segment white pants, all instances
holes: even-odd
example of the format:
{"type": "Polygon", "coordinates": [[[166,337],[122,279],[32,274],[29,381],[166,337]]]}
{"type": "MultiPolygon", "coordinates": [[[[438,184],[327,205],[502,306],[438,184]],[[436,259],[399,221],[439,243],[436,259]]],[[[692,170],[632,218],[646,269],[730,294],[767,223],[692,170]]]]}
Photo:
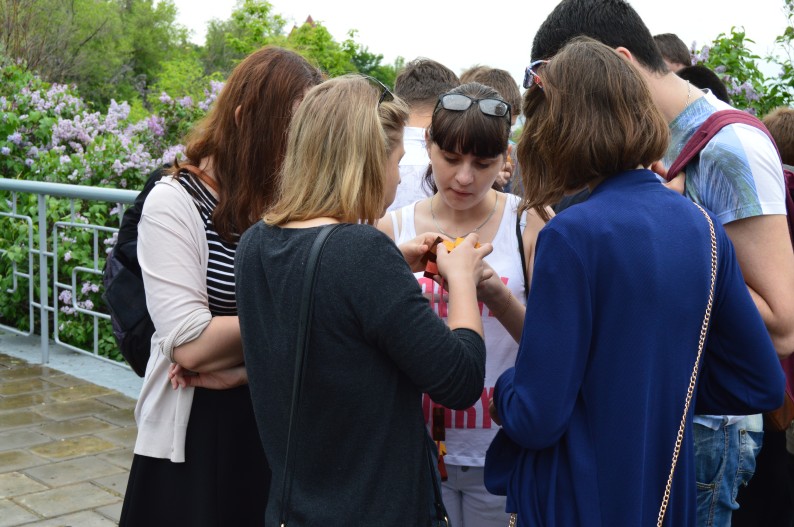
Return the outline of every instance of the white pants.
{"type": "Polygon", "coordinates": [[[467,467],[447,464],[448,480],[442,483],[442,497],[447,510],[450,522],[450,527],[507,527],[510,516],[505,512],[506,497],[489,494],[484,485],[484,467],[467,467]]]}

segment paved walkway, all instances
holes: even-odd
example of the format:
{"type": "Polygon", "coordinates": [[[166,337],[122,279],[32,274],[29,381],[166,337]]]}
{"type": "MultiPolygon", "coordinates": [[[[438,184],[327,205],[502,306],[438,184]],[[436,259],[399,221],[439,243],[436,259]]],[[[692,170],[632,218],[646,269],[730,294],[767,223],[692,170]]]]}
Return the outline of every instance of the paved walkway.
{"type": "Polygon", "coordinates": [[[117,525],[127,481],[136,431],[133,415],[134,398],[141,381],[130,371],[55,347],[51,348],[49,365],[41,366],[38,340],[0,333],[0,526],[75,527],[100,527],[117,525]]]}

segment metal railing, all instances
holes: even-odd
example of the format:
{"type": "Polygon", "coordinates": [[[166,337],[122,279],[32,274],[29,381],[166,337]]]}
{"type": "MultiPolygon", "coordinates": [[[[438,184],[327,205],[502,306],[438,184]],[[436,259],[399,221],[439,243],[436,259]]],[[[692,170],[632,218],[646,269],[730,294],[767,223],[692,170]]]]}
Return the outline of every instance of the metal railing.
{"type": "MultiPolygon", "coordinates": [[[[27,230],[27,246],[14,248],[25,253],[25,258],[15,258],[9,265],[12,275],[12,286],[0,294],[15,294],[27,281],[28,311],[28,328],[24,329],[0,323],[0,328],[19,335],[32,336],[35,330],[35,316],[38,311],[41,343],[41,360],[43,364],[49,362],[49,346],[50,340],[71,350],[126,367],[124,363],[111,360],[99,355],[99,319],[109,320],[109,315],[78,301],[78,275],[95,275],[101,288],[101,277],[105,254],[99,241],[101,235],[111,236],[118,231],[118,227],[86,223],[79,213],[78,201],[116,203],[120,210],[134,201],[138,191],[72,185],[0,178],[0,196],[6,200],[6,209],[0,210],[0,221],[16,222],[18,230],[27,230]],[[91,350],[81,348],[60,339],[60,327],[59,292],[70,292],[72,313],[79,313],[93,320],[93,346],[91,350]],[[59,276],[59,240],[63,239],[66,231],[89,231],[92,236],[92,266],[73,266],[68,280],[61,280],[59,276]],[[69,203],[70,215],[48,225],[47,213],[49,200],[66,199],[69,203]],[[35,195],[37,203],[36,214],[20,205],[20,195],[35,195]],[[18,263],[26,259],[27,269],[22,269],[18,263]],[[38,294],[34,291],[38,282],[38,294]]],[[[9,253],[8,240],[0,239],[0,259],[9,253]]],[[[117,214],[120,224],[121,212],[117,214]]]]}

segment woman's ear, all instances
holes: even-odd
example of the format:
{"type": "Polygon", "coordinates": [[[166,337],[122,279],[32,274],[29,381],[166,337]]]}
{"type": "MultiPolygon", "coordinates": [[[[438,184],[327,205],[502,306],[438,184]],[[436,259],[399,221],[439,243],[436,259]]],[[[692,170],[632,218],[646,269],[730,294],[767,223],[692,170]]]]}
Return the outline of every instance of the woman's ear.
{"type": "Polygon", "coordinates": [[[430,136],[429,127],[424,130],[424,137],[427,153],[429,157],[430,155],[432,141],[430,136]]]}

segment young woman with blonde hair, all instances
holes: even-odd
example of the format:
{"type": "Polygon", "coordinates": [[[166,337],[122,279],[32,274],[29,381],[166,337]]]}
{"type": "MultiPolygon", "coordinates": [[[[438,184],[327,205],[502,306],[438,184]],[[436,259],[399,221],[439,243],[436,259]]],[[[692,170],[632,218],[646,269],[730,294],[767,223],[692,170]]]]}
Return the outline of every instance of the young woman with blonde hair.
{"type": "Polygon", "coordinates": [[[476,286],[483,274],[482,257],[490,251],[489,243],[475,249],[476,234],[448,255],[443,249],[437,260],[451,285],[449,328],[432,314],[410,270],[418,268],[431,235],[417,237],[400,248],[372,226],[393,199],[399,179],[398,163],[402,154],[402,134],[408,108],[383,87],[362,76],[345,76],[328,81],[308,92],[291,125],[278,199],[261,220],[244,234],[238,251],[236,278],[244,356],[260,435],[274,474],[266,515],[266,525],[278,524],[281,506],[287,507],[291,525],[337,525],[428,526],[438,519],[433,490],[436,474],[421,408],[421,393],[426,391],[453,408],[469,407],[481,395],[485,353],[476,301],[476,286]],[[323,225],[343,224],[328,238],[317,269],[310,347],[307,354],[297,422],[291,438],[299,454],[294,465],[289,503],[280,503],[294,371],[299,301],[308,251],[323,225]]]}

